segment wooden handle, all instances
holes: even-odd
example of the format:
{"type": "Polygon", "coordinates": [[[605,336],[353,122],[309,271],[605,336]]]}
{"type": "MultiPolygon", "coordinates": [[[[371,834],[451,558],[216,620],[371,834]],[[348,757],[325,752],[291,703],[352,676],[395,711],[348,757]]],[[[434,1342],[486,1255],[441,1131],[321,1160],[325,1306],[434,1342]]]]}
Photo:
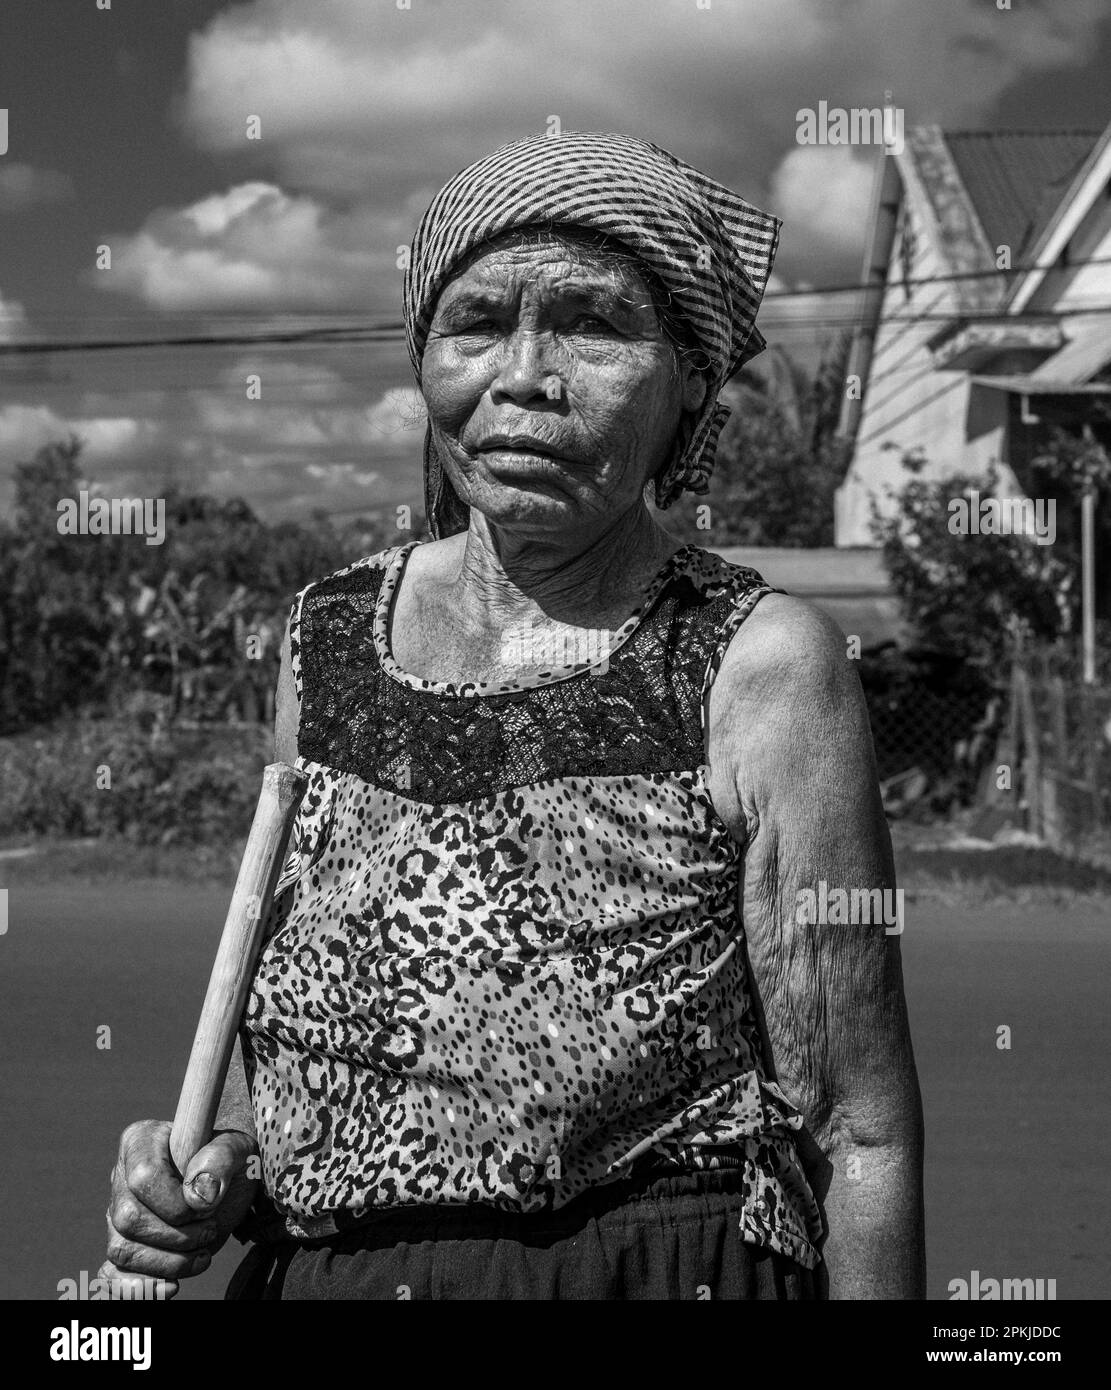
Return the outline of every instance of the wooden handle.
{"type": "Polygon", "coordinates": [[[269,912],[292,826],[308,781],[304,773],[283,762],[266,766],[261,792],[208,985],[176,1111],[170,1139],[171,1156],[182,1175],[190,1160],[212,1138],[213,1126],[260,944],[262,930],[269,912]]]}

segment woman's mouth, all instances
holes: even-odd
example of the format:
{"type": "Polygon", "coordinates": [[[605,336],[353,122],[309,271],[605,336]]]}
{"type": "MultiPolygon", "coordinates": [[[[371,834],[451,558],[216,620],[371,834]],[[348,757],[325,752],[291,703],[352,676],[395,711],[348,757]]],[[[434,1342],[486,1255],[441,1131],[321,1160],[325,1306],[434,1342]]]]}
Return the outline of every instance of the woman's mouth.
{"type": "Polygon", "coordinates": [[[550,474],[563,471],[569,462],[553,450],[551,446],[537,440],[513,437],[504,439],[491,439],[481,445],[478,452],[495,472],[511,473],[550,474]]]}
{"type": "Polygon", "coordinates": [[[519,457],[544,459],[555,462],[562,458],[553,447],[545,442],[531,436],[515,435],[496,435],[490,437],[479,446],[478,452],[485,454],[493,454],[519,457]]]}

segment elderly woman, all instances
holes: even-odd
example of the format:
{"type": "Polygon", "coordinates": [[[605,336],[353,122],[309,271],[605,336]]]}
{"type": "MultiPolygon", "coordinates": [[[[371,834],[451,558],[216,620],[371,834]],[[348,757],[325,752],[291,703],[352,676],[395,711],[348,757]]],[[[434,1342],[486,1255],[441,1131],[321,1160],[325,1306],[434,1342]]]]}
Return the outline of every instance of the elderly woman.
{"type": "Polygon", "coordinates": [[[685,489],[705,493],[724,413],[720,387],[764,342],[754,323],[780,224],[664,150],[628,137],[570,134],[515,142],[456,175],[434,199],[415,236],[404,296],[409,347],[428,411],[424,482],[432,541],[400,545],[309,586],[294,604],[279,693],[277,751],[311,776],[242,1029],[245,1074],[228,1084],[218,1136],[178,1179],[168,1155],[168,1123],[147,1121],[126,1131],[114,1180],[106,1275],[176,1282],[201,1271],[231,1231],[253,1242],[228,1296],[277,1298],[728,1299],[922,1297],[921,1111],[901,983],[898,937],[883,924],[818,925],[797,909],[809,889],[891,889],[894,875],[860,686],[838,630],[806,605],[662,529],[645,493],[664,509],[685,489]]]}

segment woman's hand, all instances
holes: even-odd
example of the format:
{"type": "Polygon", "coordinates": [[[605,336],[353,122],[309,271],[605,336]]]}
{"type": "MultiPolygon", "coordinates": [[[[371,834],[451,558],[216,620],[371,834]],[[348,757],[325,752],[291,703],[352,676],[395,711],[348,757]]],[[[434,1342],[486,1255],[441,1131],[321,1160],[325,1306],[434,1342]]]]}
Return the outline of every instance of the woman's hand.
{"type": "Polygon", "coordinates": [[[249,1209],[259,1182],[248,1174],[249,1160],[258,1152],[254,1138],[234,1130],[220,1132],[190,1161],[182,1181],[169,1154],[170,1122],[147,1120],[129,1126],[122,1135],[117,1163],[112,1175],[110,1204],[107,1213],[108,1239],[107,1258],[98,1275],[111,1283],[115,1297],[171,1299],[178,1290],[178,1281],[201,1274],[249,1209]]]}

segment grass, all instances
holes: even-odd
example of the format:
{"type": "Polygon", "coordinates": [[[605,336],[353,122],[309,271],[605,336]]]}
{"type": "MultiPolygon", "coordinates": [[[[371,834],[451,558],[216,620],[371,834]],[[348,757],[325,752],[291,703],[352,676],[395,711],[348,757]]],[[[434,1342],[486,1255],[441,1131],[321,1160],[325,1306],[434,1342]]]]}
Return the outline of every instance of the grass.
{"type": "MultiPolygon", "coordinates": [[[[989,901],[1057,905],[1073,902],[1078,896],[1111,898],[1111,871],[1067,858],[1048,849],[1009,846],[980,851],[941,847],[925,849],[903,841],[907,837],[896,833],[896,860],[900,885],[910,899],[932,899],[950,906],[972,906],[989,901]]],[[[93,840],[25,839],[0,844],[0,886],[73,880],[96,882],[161,879],[176,882],[233,886],[243,846],[242,842],[198,845],[141,845],[110,837],[93,840]],[[31,853],[12,855],[11,849],[30,849],[31,853]]]]}
{"type": "Polygon", "coordinates": [[[926,849],[905,845],[896,847],[896,863],[900,884],[910,897],[932,899],[950,906],[980,904],[991,901],[1058,906],[1073,903],[1077,897],[1111,898],[1111,873],[1107,869],[1064,856],[1045,847],[1005,846],[982,850],[941,847],[926,849]]]}
{"type": "Polygon", "coordinates": [[[12,842],[0,847],[0,887],[74,880],[96,883],[159,879],[182,883],[224,884],[230,892],[234,884],[243,845],[164,846],[135,844],[119,838],[74,841],[47,838],[32,842],[12,842]],[[31,853],[10,853],[30,848],[31,853]]]}

